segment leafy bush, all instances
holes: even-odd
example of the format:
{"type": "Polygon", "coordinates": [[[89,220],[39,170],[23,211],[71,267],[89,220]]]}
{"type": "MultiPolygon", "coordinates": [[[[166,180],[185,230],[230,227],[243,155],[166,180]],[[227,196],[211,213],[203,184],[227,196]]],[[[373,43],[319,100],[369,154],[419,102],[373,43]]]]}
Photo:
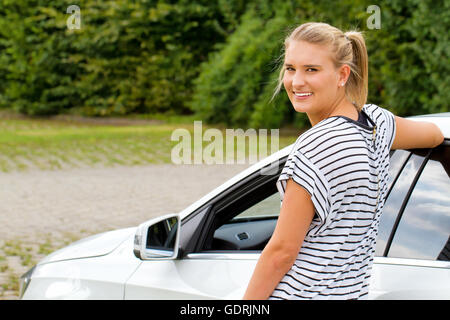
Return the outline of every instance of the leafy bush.
{"type": "Polygon", "coordinates": [[[449,107],[450,95],[450,48],[448,31],[450,27],[450,2],[446,1],[416,0],[403,1],[402,0],[387,1],[381,5],[382,22],[381,29],[369,34],[369,60],[371,64],[370,91],[372,101],[382,104],[402,116],[450,111],[449,107]]]}
{"type": "Polygon", "coordinates": [[[325,1],[267,0],[143,0],[139,1],[123,0],[61,0],[57,2],[45,0],[2,0],[0,4],[0,106],[12,108],[26,114],[41,115],[71,112],[94,116],[170,112],[174,114],[196,113],[198,117],[208,122],[244,127],[277,127],[292,123],[300,127],[309,126],[306,115],[295,113],[283,91],[269,104],[278,76],[282,42],[290,28],[308,21],[324,21],[344,30],[357,28],[365,33],[369,56],[369,102],[380,104],[401,116],[448,111],[450,73],[448,32],[450,21],[450,3],[445,0],[382,0],[377,3],[381,10],[381,29],[368,30],[366,22],[370,14],[365,11],[372,1],[360,0],[325,1]],[[81,30],[68,30],[66,9],[69,5],[78,5],[81,9],[81,30]]]}
{"type": "Polygon", "coordinates": [[[63,0],[56,2],[33,0],[3,0],[0,5],[0,55],[1,69],[0,104],[10,107],[27,114],[45,115],[71,111],[89,115],[107,115],[137,112],[146,113],[171,111],[175,113],[191,113],[185,103],[192,94],[191,80],[198,75],[198,65],[207,58],[207,54],[215,43],[222,41],[236,26],[236,21],[245,10],[245,1],[235,0],[236,10],[226,6],[220,7],[225,1],[213,2],[207,0],[153,1],[130,1],[126,0],[84,1],[63,0]],[[78,5],[81,10],[81,30],[67,30],[66,21],[69,16],[66,12],[68,5],[78,5]]]}
{"type": "Polygon", "coordinates": [[[10,105],[15,109],[24,113],[33,114],[46,114],[57,113],[64,109],[72,106],[79,101],[79,95],[73,85],[73,78],[77,77],[83,71],[79,66],[71,61],[71,55],[76,54],[73,45],[73,36],[65,33],[65,20],[62,19],[64,10],[61,5],[55,5],[51,8],[43,6],[45,1],[22,1],[4,0],[0,6],[0,41],[2,48],[0,55],[2,82],[0,103],[10,105]]]}

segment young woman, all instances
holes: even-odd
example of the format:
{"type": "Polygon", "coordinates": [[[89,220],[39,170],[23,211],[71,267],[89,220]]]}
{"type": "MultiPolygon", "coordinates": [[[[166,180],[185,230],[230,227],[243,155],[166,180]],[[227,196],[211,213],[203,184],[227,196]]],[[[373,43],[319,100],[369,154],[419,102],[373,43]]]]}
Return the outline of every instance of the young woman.
{"type": "Polygon", "coordinates": [[[279,218],[272,237],[262,253],[243,299],[367,299],[378,225],[386,197],[390,149],[435,147],[443,142],[443,136],[438,127],[430,123],[412,121],[395,116],[387,110],[372,104],[366,104],[368,88],[368,57],[364,39],[361,33],[356,31],[344,32],[325,23],[306,23],[296,28],[285,40],[284,66],[281,71],[277,94],[283,85],[295,110],[306,113],[313,127],[297,139],[277,183],[282,202],[279,218]]]}

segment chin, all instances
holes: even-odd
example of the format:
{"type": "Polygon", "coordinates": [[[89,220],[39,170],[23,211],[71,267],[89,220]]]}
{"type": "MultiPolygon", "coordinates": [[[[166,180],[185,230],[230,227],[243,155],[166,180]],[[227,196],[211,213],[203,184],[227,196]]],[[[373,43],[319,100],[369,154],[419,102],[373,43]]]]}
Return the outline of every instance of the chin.
{"type": "Polygon", "coordinates": [[[296,112],[305,113],[311,110],[310,106],[306,104],[292,103],[292,105],[294,109],[296,112]]]}

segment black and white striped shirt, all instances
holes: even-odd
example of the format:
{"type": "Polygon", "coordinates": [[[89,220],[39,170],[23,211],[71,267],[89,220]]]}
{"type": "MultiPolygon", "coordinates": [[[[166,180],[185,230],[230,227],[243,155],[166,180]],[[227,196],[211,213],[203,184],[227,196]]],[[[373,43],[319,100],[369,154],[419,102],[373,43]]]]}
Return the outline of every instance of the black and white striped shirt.
{"type": "Polygon", "coordinates": [[[333,116],[323,120],[304,133],[297,139],[277,182],[277,187],[283,200],[287,180],[291,178],[308,191],[315,208],[315,216],[305,238],[295,263],[283,278],[271,295],[270,299],[363,299],[367,297],[379,220],[386,197],[389,165],[389,152],[395,136],[395,124],[394,115],[386,109],[370,104],[363,107],[362,111],[367,118],[367,125],[344,116],[333,116]]]}

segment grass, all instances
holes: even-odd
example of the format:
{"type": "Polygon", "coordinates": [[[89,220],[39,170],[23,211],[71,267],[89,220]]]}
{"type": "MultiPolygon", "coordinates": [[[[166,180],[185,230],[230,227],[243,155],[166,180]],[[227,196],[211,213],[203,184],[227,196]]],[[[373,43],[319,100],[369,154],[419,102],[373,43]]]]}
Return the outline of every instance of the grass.
{"type": "Polygon", "coordinates": [[[7,120],[0,123],[0,170],[5,171],[25,170],[34,167],[40,169],[60,169],[66,167],[119,164],[124,165],[151,163],[168,163],[172,143],[170,139],[170,133],[178,127],[174,125],[142,126],[117,127],[105,126],[85,126],[81,124],[76,126],[62,127],[57,123],[48,124],[44,121],[34,120],[25,121],[21,120],[7,120]]]}
{"type": "MultiPolygon", "coordinates": [[[[75,167],[109,166],[120,165],[131,166],[138,165],[171,163],[171,151],[180,141],[171,141],[171,135],[177,129],[186,129],[191,135],[191,146],[194,139],[194,118],[190,116],[170,116],[165,119],[160,115],[153,118],[142,116],[134,116],[119,119],[111,118],[106,121],[76,117],[53,118],[49,119],[41,118],[27,118],[22,116],[0,113],[0,171],[6,172],[15,171],[22,171],[30,169],[53,170],[75,167]]],[[[291,133],[285,135],[282,129],[279,139],[279,149],[295,141],[298,136],[291,133]]],[[[224,145],[226,140],[225,128],[217,128],[222,132],[224,145]]],[[[202,133],[213,127],[202,124],[202,133]]],[[[202,141],[203,149],[212,142],[202,141]]],[[[191,159],[194,153],[191,149],[191,159]]],[[[268,136],[270,142],[270,132],[268,136]]]]}

